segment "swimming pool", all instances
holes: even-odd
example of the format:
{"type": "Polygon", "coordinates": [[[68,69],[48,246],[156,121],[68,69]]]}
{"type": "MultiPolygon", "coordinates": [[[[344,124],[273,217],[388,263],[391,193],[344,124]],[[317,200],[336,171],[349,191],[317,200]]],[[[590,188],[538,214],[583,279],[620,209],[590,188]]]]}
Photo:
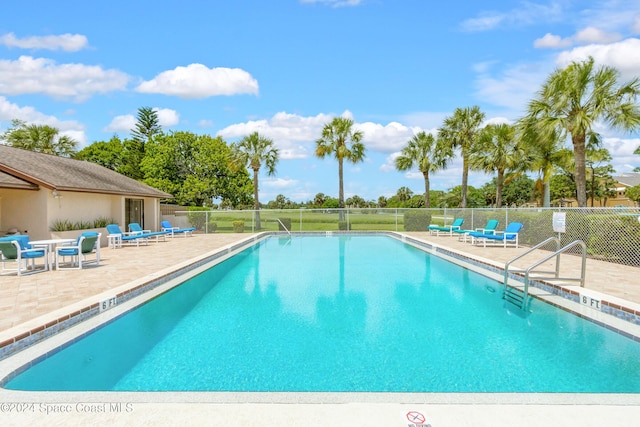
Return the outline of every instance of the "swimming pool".
{"type": "Polygon", "coordinates": [[[385,236],[307,236],[290,238],[269,238],[121,317],[38,363],[4,385],[7,389],[28,390],[202,390],[225,391],[380,391],[403,392],[637,392],[640,387],[640,344],[535,299],[529,316],[519,316],[501,300],[501,284],[385,236]]]}

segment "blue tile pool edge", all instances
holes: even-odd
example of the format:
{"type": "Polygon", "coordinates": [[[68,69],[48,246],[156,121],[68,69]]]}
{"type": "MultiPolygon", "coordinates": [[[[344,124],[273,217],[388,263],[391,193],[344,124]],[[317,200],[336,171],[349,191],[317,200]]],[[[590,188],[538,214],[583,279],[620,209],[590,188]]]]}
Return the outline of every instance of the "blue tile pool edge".
{"type": "MultiPolygon", "coordinates": [[[[400,235],[399,240],[413,245],[435,255],[442,255],[452,262],[456,262],[465,267],[473,267],[502,277],[504,273],[504,268],[497,265],[481,261],[470,255],[465,254],[406,235],[400,235]]],[[[600,320],[563,305],[558,304],[547,298],[543,298],[531,292],[530,297],[538,299],[557,308],[561,309],[635,341],[640,343],[640,336],[626,331],[600,320]]],[[[640,312],[613,302],[608,301],[604,299],[600,301],[602,305],[601,313],[612,316],[633,325],[640,326],[640,312]]],[[[541,280],[530,280],[530,286],[549,293],[579,305],[580,294],[574,290],[566,288],[560,285],[541,280]]],[[[510,274],[508,278],[524,284],[524,274],[510,274]]]]}
{"type": "MultiPolygon", "coordinates": [[[[21,333],[0,343],[0,361],[55,335],[102,313],[98,302],[93,301],[89,305],[29,330],[21,333]]],[[[214,250],[209,256],[195,259],[187,265],[159,276],[151,278],[145,282],[132,287],[116,294],[117,304],[121,305],[183,275],[210,263],[220,260],[243,250],[255,244],[268,236],[260,234],[214,250]]],[[[140,301],[139,305],[147,301],[140,301]]],[[[177,286],[181,283],[177,283],[173,286],[177,286]]]]}
{"type": "MultiPolygon", "coordinates": [[[[85,307],[39,326],[0,343],[0,361],[89,319],[101,313],[98,302],[93,302],[85,307]]],[[[116,294],[119,305],[148,292],[191,271],[241,251],[270,236],[288,237],[287,232],[264,232],[230,245],[225,246],[203,258],[199,258],[185,266],[116,294]]],[[[321,235],[325,236],[348,235],[386,235],[437,256],[442,255],[448,259],[468,268],[469,266],[498,275],[504,275],[504,269],[496,265],[481,261],[471,256],[455,251],[397,232],[345,231],[324,231],[320,232],[291,232],[291,236],[300,236],[321,235]]],[[[640,326],[640,313],[629,308],[603,300],[601,312],[640,326]]],[[[556,304],[552,301],[531,294],[532,297],[542,299],[547,303],[634,340],[640,343],[640,337],[561,305],[556,304]]],[[[552,283],[534,280],[532,286],[573,302],[579,303],[579,293],[552,283]]],[[[523,283],[523,275],[513,274],[509,278],[523,283]]],[[[0,386],[6,382],[4,377],[0,386]]],[[[140,301],[139,305],[147,301],[140,301]]]]}

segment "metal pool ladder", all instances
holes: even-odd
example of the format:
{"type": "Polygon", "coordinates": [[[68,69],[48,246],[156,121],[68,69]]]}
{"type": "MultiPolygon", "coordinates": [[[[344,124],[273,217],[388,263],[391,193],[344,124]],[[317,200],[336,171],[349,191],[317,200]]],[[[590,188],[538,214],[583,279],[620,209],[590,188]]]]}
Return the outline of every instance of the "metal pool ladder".
{"type": "Polygon", "coordinates": [[[290,236],[292,235],[290,231],[287,228],[282,222],[279,218],[274,219],[280,224],[289,235],[290,236]]]}
{"type": "Polygon", "coordinates": [[[580,286],[584,288],[586,267],[586,244],[580,240],[576,240],[561,248],[561,243],[559,237],[551,237],[529,249],[506,263],[504,271],[504,287],[503,299],[517,306],[523,311],[527,311],[530,299],[528,291],[529,287],[530,279],[568,281],[576,281],[580,282],[580,286]],[[560,267],[560,255],[576,246],[580,246],[582,254],[581,274],[579,278],[573,277],[559,277],[560,267]],[[556,242],[556,251],[533,264],[528,268],[524,270],[509,270],[510,264],[537,249],[551,242],[556,242]],[[522,287],[518,286],[508,286],[509,273],[524,273],[524,283],[522,287]],[[544,263],[556,257],[555,266],[555,271],[533,270],[544,263]]]}

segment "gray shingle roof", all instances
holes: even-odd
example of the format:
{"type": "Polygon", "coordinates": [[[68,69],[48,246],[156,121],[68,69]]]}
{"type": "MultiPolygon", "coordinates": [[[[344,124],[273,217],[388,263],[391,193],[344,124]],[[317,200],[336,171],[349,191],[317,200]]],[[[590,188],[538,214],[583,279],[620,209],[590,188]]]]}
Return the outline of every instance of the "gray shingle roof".
{"type": "Polygon", "coordinates": [[[9,188],[34,188],[33,185],[60,191],[67,191],[122,195],[143,197],[174,198],[169,194],[161,191],[94,163],[15,148],[0,144],[0,187],[9,188]]]}
{"type": "Polygon", "coordinates": [[[632,187],[638,185],[640,185],[640,173],[624,173],[622,174],[614,177],[615,180],[620,183],[627,186],[632,187]]]}
{"type": "Polygon", "coordinates": [[[0,188],[25,189],[34,190],[38,190],[38,186],[0,171],[0,188]]]}

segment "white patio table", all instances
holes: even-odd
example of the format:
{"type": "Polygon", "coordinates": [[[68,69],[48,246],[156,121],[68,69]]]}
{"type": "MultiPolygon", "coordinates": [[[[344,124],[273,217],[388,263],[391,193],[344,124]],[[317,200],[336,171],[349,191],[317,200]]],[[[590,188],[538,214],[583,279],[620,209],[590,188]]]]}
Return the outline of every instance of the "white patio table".
{"type": "Polygon", "coordinates": [[[30,241],[29,243],[34,247],[41,246],[39,247],[46,246],[48,250],[49,256],[48,262],[49,266],[49,270],[53,270],[53,266],[55,263],[55,249],[58,244],[62,244],[73,243],[78,239],[66,238],[60,238],[58,239],[50,239],[30,241]]]}

